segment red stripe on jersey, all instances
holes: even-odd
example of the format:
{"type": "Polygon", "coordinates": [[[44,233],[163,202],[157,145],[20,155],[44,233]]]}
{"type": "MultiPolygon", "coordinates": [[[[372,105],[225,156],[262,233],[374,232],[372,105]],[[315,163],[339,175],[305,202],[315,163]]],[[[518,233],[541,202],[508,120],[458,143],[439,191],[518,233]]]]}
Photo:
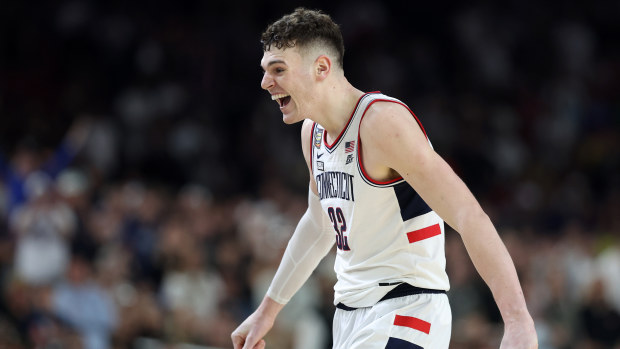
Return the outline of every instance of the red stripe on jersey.
{"type": "Polygon", "coordinates": [[[407,316],[395,315],[394,325],[398,326],[407,327],[429,334],[431,325],[430,323],[420,319],[413,317],[407,316]]]}
{"type": "Polygon", "coordinates": [[[436,236],[441,234],[441,229],[439,223],[431,226],[421,229],[413,231],[407,233],[407,238],[408,236],[409,243],[413,243],[436,236]]]}

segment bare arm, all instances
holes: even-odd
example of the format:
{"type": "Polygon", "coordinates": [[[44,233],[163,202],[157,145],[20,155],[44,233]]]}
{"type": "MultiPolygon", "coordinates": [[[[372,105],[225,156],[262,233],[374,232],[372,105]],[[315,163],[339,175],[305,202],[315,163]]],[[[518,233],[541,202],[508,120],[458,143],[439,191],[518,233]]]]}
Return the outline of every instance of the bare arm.
{"type": "MultiPolygon", "coordinates": [[[[320,205],[314,180],[311,175],[310,186],[308,196],[308,209],[299,222],[288,244],[279,267],[267,293],[257,310],[234,331],[231,336],[235,349],[241,349],[264,348],[265,344],[263,338],[273,325],[276,317],[283,307],[305,282],[322,259],[334,245],[335,241],[333,234],[330,230],[326,229],[327,225],[325,215],[320,205]]],[[[305,122],[302,132],[302,140],[304,152],[307,162],[309,158],[309,125],[305,122]]]]}
{"type": "Polygon", "coordinates": [[[389,176],[395,170],[414,188],[430,207],[460,234],[471,259],[478,272],[490,288],[503,318],[506,330],[502,346],[508,348],[533,348],[537,347],[533,321],[529,314],[513,262],[491,221],[467,187],[444,160],[430,147],[424,134],[408,111],[399,105],[392,103],[376,103],[368,113],[361,126],[361,135],[365,159],[370,158],[368,170],[379,176],[389,176]]]}

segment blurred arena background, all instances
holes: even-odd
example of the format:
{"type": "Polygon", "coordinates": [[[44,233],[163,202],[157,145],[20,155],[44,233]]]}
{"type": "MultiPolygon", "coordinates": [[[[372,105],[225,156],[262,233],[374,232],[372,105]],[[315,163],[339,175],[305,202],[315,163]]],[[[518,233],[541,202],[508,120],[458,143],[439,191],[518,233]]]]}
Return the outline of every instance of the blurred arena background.
{"type": "MultiPolygon", "coordinates": [[[[620,348],[620,7],[619,1],[478,1],[462,3],[381,1],[234,1],[142,2],[73,0],[42,2],[1,1],[0,11],[0,348],[231,348],[230,332],[258,305],[274,272],[289,235],[305,208],[308,178],[299,143],[299,126],[284,126],[275,103],[260,88],[260,34],[267,24],[300,5],[326,10],[341,25],[345,38],[345,69],[352,84],[367,91],[379,90],[405,101],[422,120],[434,145],[471,188],[493,220],[514,258],[538,332],[541,348],[620,348]]],[[[502,330],[497,309],[466,254],[457,233],[448,230],[446,248],[454,320],[451,348],[498,348],[502,330]]],[[[330,255],[282,314],[267,340],[269,348],[330,348],[333,274],[330,255]]]]}

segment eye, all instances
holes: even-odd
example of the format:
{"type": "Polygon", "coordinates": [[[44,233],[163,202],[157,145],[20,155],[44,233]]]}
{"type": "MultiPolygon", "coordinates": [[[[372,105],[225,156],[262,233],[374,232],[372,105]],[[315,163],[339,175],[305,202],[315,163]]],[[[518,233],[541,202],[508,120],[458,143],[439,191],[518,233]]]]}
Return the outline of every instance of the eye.
{"type": "Polygon", "coordinates": [[[285,69],[283,68],[278,68],[280,67],[274,69],[275,73],[281,73],[285,71],[285,69]]]}

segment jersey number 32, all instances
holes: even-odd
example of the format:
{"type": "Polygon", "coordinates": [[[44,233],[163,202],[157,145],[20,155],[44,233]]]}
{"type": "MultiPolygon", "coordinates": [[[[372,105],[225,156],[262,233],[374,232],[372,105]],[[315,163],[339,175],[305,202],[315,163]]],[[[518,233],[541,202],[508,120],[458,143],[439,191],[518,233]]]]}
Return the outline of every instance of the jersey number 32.
{"type": "Polygon", "coordinates": [[[348,243],[348,238],[345,234],[347,227],[344,215],[340,207],[337,207],[335,210],[333,207],[329,207],[327,211],[336,233],[336,244],[338,249],[345,251],[351,251],[348,243]]]}

